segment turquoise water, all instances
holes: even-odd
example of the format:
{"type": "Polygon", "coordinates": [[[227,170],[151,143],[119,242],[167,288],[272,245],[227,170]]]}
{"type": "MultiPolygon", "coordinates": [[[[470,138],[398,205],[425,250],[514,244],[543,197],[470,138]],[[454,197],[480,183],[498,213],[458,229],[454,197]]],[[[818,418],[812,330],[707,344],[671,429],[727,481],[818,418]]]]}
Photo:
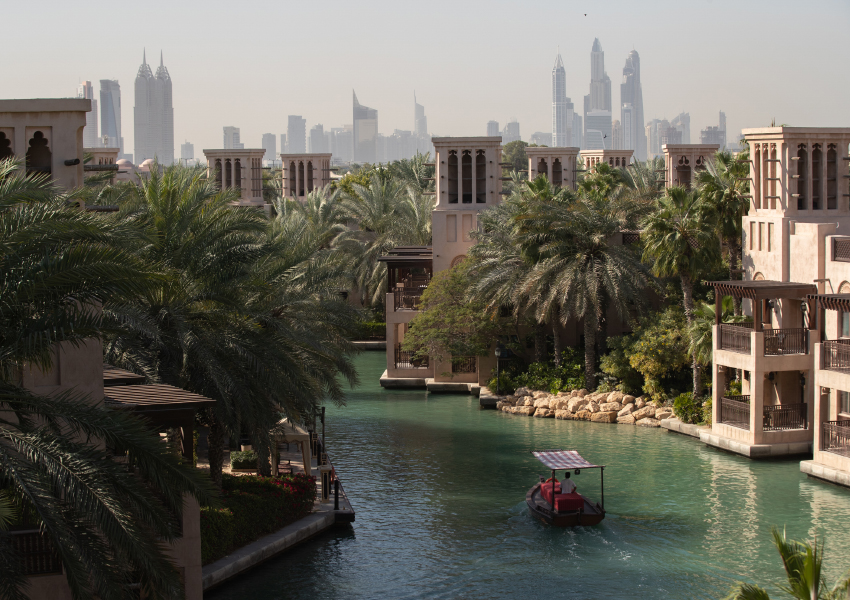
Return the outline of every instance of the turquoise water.
{"type": "MultiPolygon", "coordinates": [[[[783,575],[770,535],[771,525],[786,526],[790,537],[807,538],[825,534],[828,578],[832,581],[850,566],[850,491],[801,476],[797,460],[757,462],[706,447],[694,439],[657,429],[520,417],[477,408],[477,399],[467,395],[428,395],[422,391],[383,391],[377,382],[385,364],[384,354],[372,352],[358,357],[362,386],[349,394],[347,407],[328,409],[327,442],[336,467],[358,513],[353,529],[331,532],[267,563],[205,596],[212,599],[425,598],[722,598],[735,581],[746,580],[768,585],[774,595],[783,575]],[[605,465],[606,520],[595,528],[553,529],[530,518],[524,503],[525,492],[546,469],[529,455],[530,449],[577,448],[588,460],[605,465]]],[[[598,472],[584,471],[574,479],[580,490],[595,499],[599,488],[598,472]]]]}

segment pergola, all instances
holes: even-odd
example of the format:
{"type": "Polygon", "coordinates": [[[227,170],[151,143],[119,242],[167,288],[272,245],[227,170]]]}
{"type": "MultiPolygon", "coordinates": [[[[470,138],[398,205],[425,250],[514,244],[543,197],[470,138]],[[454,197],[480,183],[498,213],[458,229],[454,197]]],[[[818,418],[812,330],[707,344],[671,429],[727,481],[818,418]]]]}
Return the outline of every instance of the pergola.
{"type": "Polygon", "coordinates": [[[303,460],[305,474],[309,477],[312,473],[311,468],[311,457],[310,435],[306,430],[292,423],[286,417],[277,423],[270,433],[274,450],[273,463],[272,467],[274,475],[279,475],[278,443],[294,443],[300,446],[303,460]]]}
{"type": "Polygon", "coordinates": [[[715,324],[721,324],[722,308],[722,298],[726,296],[737,298],[753,300],[753,325],[754,331],[761,331],[765,301],[780,298],[796,299],[805,300],[809,295],[817,293],[817,286],[813,284],[764,280],[757,281],[711,281],[707,283],[715,288],[715,324]]]}
{"type": "Polygon", "coordinates": [[[429,277],[432,275],[433,251],[431,246],[401,246],[391,249],[388,254],[378,257],[378,262],[383,262],[387,264],[388,277],[388,290],[393,290],[398,282],[398,271],[404,269],[423,269],[428,272],[429,277]]]}

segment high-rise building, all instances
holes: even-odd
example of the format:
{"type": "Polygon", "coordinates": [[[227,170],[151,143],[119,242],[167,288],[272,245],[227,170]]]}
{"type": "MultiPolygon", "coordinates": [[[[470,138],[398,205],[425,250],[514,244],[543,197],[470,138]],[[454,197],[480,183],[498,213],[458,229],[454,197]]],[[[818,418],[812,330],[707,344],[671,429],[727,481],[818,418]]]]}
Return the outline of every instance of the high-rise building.
{"type": "Polygon", "coordinates": [[[134,135],[135,160],[140,164],[147,159],[156,159],[160,164],[167,165],[174,163],[174,136],[172,86],[170,75],[163,62],[162,53],[160,65],[154,75],[143,52],[143,62],[138,71],[135,81],[134,135]]]}
{"type": "Polygon", "coordinates": [[[264,133],[262,136],[262,140],[261,147],[265,150],[264,159],[266,161],[273,162],[278,160],[276,145],[276,138],[274,134],[270,133],[264,133]]]}
{"type": "Polygon", "coordinates": [[[611,111],[611,82],[604,68],[604,52],[598,39],[595,37],[591,53],[591,72],[590,93],[584,97],[584,123],[585,131],[583,149],[610,149],[612,132],[610,126],[612,120],[611,111]]]}
{"type": "Polygon", "coordinates": [[[610,110],[590,110],[585,117],[585,136],[583,149],[592,150],[613,149],[612,130],[612,116],[610,110]]]}
{"type": "Polygon", "coordinates": [[[321,153],[326,153],[324,132],[322,123],[317,125],[310,129],[308,152],[312,154],[321,153]]]}
{"type": "Polygon", "coordinates": [[[539,146],[544,146],[553,147],[553,134],[544,132],[536,132],[531,135],[530,139],[530,143],[539,146]]]}
{"type": "Polygon", "coordinates": [[[352,162],[353,158],[352,152],[353,150],[353,125],[347,124],[342,127],[331,129],[331,143],[330,150],[335,164],[346,164],[352,162]]]}
{"type": "Polygon", "coordinates": [[[186,164],[190,161],[194,161],[194,145],[187,141],[181,145],[181,153],[180,157],[183,164],[186,164]]]}
{"type": "Polygon", "coordinates": [[[486,136],[491,137],[496,137],[500,135],[499,124],[497,121],[492,120],[487,122],[486,136]]]}
{"type": "Polygon", "coordinates": [[[566,79],[565,70],[560,53],[558,53],[552,73],[552,144],[556,147],[569,147],[572,136],[572,119],[571,110],[572,104],[566,94],[566,79]]]}
{"type": "Polygon", "coordinates": [[[288,146],[287,153],[294,154],[302,154],[307,152],[306,141],[306,120],[299,115],[291,115],[288,117],[287,140],[288,146]]]}
{"type": "Polygon", "coordinates": [[[94,148],[99,146],[100,142],[98,138],[98,126],[97,101],[94,97],[92,81],[85,81],[78,85],[77,97],[91,100],[91,111],[86,114],[86,124],[83,134],[83,145],[87,148],[94,148]]]}
{"type": "Polygon", "coordinates": [[[280,145],[281,153],[287,153],[288,151],[287,140],[287,135],[285,134],[280,134],[280,145]]]}
{"type": "Polygon", "coordinates": [[[624,149],[623,128],[619,120],[613,120],[612,125],[612,149],[619,150],[624,149]]]}
{"type": "Polygon", "coordinates": [[[700,144],[717,144],[722,151],[727,148],[726,130],[726,117],[724,112],[720,110],[719,117],[719,126],[708,126],[700,132],[700,144]]]}
{"type": "Polygon", "coordinates": [[[232,126],[225,126],[223,129],[223,149],[244,149],[244,145],[240,140],[240,128],[232,126]]]}
{"type": "Polygon", "coordinates": [[[673,127],[680,133],[681,138],[681,142],[668,142],[671,143],[691,144],[690,127],[690,118],[689,113],[682,112],[673,119],[670,124],[673,127]]]}
{"type": "Polygon", "coordinates": [[[353,160],[357,163],[376,163],[378,159],[378,111],[360,104],[353,90],[353,160]]]}
{"type": "Polygon", "coordinates": [[[621,84],[621,124],[623,128],[623,139],[624,149],[632,149],[636,151],[634,155],[637,160],[646,160],[647,144],[644,125],[644,114],[640,73],[640,58],[638,53],[633,50],[629,54],[623,69],[623,80],[621,84]]]}
{"type": "Polygon", "coordinates": [[[124,155],[123,138],[121,132],[121,99],[120,86],[117,80],[100,80],[101,133],[102,139],[101,145],[108,147],[119,147],[119,157],[124,155]]]}
{"type": "MultiPolygon", "coordinates": [[[[571,147],[582,148],[584,142],[583,131],[584,133],[583,124],[583,117],[573,111],[573,117],[572,136],[571,147]]],[[[571,107],[572,103],[570,103],[571,107]]]]}
{"type": "Polygon", "coordinates": [[[416,101],[416,97],[414,92],[414,134],[418,137],[424,137],[428,135],[427,118],[425,115],[424,106],[420,104],[416,101]]]}
{"type": "Polygon", "coordinates": [[[520,131],[520,126],[516,119],[512,119],[510,122],[506,123],[504,131],[502,135],[502,143],[505,144],[515,141],[521,140],[520,131]]]}

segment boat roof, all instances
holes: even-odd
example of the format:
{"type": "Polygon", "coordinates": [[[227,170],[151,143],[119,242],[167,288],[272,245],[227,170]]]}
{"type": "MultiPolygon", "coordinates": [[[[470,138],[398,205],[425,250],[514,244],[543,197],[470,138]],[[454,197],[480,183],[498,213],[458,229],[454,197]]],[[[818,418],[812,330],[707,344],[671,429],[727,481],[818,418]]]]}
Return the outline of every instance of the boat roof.
{"type": "Polygon", "coordinates": [[[532,454],[545,465],[551,469],[556,470],[564,470],[588,468],[602,468],[602,465],[595,465],[589,462],[585,459],[575,450],[545,450],[541,451],[533,451],[532,454]]]}

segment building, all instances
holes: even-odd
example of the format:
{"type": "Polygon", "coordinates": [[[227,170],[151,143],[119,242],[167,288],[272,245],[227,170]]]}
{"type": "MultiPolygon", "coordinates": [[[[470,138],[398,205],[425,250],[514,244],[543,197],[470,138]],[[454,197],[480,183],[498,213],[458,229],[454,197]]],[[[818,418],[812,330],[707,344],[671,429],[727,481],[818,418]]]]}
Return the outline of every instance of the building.
{"type": "Polygon", "coordinates": [[[591,149],[612,148],[611,82],[604,68],[604,53],[597,37],[593,44],[591,54],[591,72],[590,93],[584,97],[584,148],[591,149]]]}
{"type": "Polygon", "coordinates": [[[691,144],[690,127],[690,118],[689,113],[682,112],[671,121],[671,126],[679,132],[680,136],[679,141],[671,141],[671,143],[691,144]]]}
{"type": "Polygon", "coordinates": [[[240,129],[233,126],[225,126],[223,129],[223,149],[244,149],[244,145],[240,140],[240,129]]]}
{"type": "Polygon", "coordinates": [[[576,147],[527,147],[526,151],[528,158],[529,179],[534,179],[542,173],[553,185],[567,187],[575,191],[577,179],[577,160],[580,149],[576,147]]]}
{"type": "Polygon", "coordinates": [[[504,131],[502,135],[502,141],[506,144],[512,142],[521,140],[520,130],[520,126],[516,119],[512,119],[510,122],[506,123],[504,131]]]}
{"type": "Polygon", "coordinates": [[[270,133],[263,133],[261,145],[265,152],[265,161],[273,163],[276,162],[277,153],[276,138],[274,134],[270,133]]]}
{"type": "Polygon", "coordinates": [[[306,120],[299,115],[291,115],[288,117],[287,138],[287,152],[292,153],[306,153],[307,149],[306,140],[306,120]]]}
{"type": "Polygon", "coordinates": [[[425,114],[424,106],[418,103],[414,92],[414,134],[418,137],[427,137],[428,133],[427,118],[425,114]]]}
{"type": "Polygon", "coordinates": [[[613,149],[612,115],[610,110],[593,110],[585,114],[585,132],[584,149],[592,150],[613,149]]]}
{"type": "Polygon", "coordinates": [[[93,87],[91,81],[84,81],[78,86],[77,97],[91,100],[91,110],[86,115],[86,125],[83,134],[84,146],[88,148],[94,148],[98,146],[100,142],[98,134],[98,122],[97,101],[94,97],[93,87]]]}
{"type": "Polygon", "coordinates": [[[700,143],[705,144],[717,144],[722,149],[726,149],[727,145],[726,134],[726,117],[724,112],[720,110],[719,117],[719,126],[709,126],[700,131],[700,143]]]}
{"type": "Polygon", "coordinates": [[[682,144],[682,132],[674,127],[667,119],[663,120],[653,119],[646,127],[646,135],[648,147],[648,156],[651,158],[660,157],[663,153],[662,147],[666,144],[682,144]]]}
{"type": "Polygon", "coordinates": [[[497,121],[492,120],[487,122],[487,125],[486,129],[487,133],[487,137],[497,137],[500,135],[499,124],[497,121]]]}
{"type": "Polygon", "coordinates": [[[536,132],[531,135],[530,139],[530,143],[539,146],[553,146],[552,133],[540,132],[536,132]]]}
{"type": "Polygon", "coordinates": [[[331,144],[330,151],[333,157],[334,164],[349,164],[353,162],[353,125],[347,124],[340,128],[331,128],[331,144]]]}
{"type": "Polygon", "coordinates": [[[138,70],[135,82],[134,137],[134,158],[140,164],[148,159],[154,159],[161,164],[170,166],[174,161],[174,134],[172,88],[172,82],[168,71],[163,62],[162,55],[160,64],[154,76],[143,52],[143,62],[138,70]]]}
{"type": "Polygon", "coordinates": [[[623,69],[623,78],[620,91],[621,115],[620,123],[623,128],[623,148],[635,150],[635,159],[642,161],[646,160],[647,144],[644,123],[644,113],[640,69],[640,56],[634,49],[629,54],[623,69]]]}
{"type": "Polygon", "coordinates": [[[285,197],[303,202],[306,195],[315,189],[320,189],[330,184],[330,176],[332,155],[328,153],[290,154],[280,154],[283,167],[283,193],[285,197]]]}
{"type": "Polygon", "coordinates": [[[624,135],[623,128],[619,120],[614,120],[612,123],[612,149],[619,150],[624,148],[624,135]]]}
{"type": "Polygon", "coordinates": [[[378,163],[378,111],[360,104],[353,90],[353,161],[357,163],[378,163]]]}
{"type": "Polygon", "coordinates": [[[185,165],[194,160],[194,145],[187,141],[181,145],[181,162],[185,165]]]}
{"type": "Polygon", "coordinates": [[[582,149],[580,155],[581,162],[584,164],[584,168],[589,171],[597,165],[601,163],[607,163],[614,168],[624,168],[631,164],[634,151],[629,149],[616,150],[610,149],[590,150],[586,149],[582,149]]]}
{"type": "MultiPolygon", "coordinates": [[[[584,140],[583,117],[573,111],[572,143],[571,146],[580,148],[583,146],[584,140]]],[[[574,110],[571,101],[569,104],[569,110],[574,110]]]]}
{"type": "Polygon", "coordinates": [[[718,144],[662,144],[665,168],[665,187],[677,186],[690,188],[696,172],[705,169],[709,160],[715,155],[719,148],[718,144]]]}
{"type": "Polygon", "coordinates": [[[101,141],[98,145],[109,147],[119,147],[121,156],[126,158],[122,133],[121,110],[121,97],[120,86],[117,80],[100,80],[101,136],[101,141]]]}
{"type": "Polygon", "coordinates": [[[308,152],[312,154],[322,154],[327,152],[325,137],[322,123],[311,128],[309,140],[308,152]]]}
{"type": "Polygon", "coordinates": [[[558,52],[552,74],[552,131],[551,135],[552,145],[559,147],[569,146],[572,140],[572,115],[567,106],[572,104],[566,94],[566,77],[565,70],[560,53],[558,52]]]}
{"type": "Polygon", "coordinates": [[[287,138],[286,134],[280,134],[280,148],[282,153],[288,152],[287,151],[287,138]]]}
{"type": "Polygon", "coordinates": [[[208,163],[208,176],[213,177],[217,187],[222,190],[229,189],[235,189],[240,191],[240,199],[233,206],[262,208],[269,212],[269,208],[266,204],[263,197],[263,175],[262,162],[265,151],[261,148],[257,149],[240,149],[204,149],[203,153],[208,163]]]}

